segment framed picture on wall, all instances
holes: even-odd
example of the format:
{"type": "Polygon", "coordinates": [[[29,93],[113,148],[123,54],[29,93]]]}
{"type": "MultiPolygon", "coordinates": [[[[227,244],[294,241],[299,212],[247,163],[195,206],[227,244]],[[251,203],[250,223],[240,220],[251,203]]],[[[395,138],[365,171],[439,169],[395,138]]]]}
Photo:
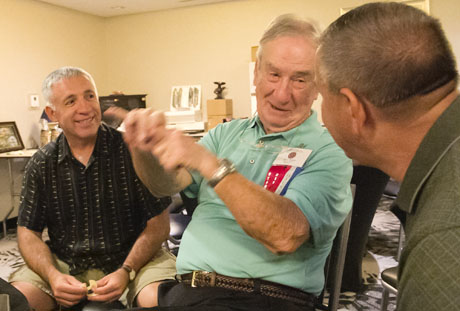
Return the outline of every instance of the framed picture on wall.
{"type": "Polygon", "coordinates": [[[201,85],[188,85],[186,86],[173,86],[171,92],[171,98],[170,111],[194,111],[201,110],[201,85]]]}
{"type": "Polygon", "coordinates": [[[15,122],[11,121],[9,122],[0,122],[0,153],[24,149],[24,145],[15,122]]]}

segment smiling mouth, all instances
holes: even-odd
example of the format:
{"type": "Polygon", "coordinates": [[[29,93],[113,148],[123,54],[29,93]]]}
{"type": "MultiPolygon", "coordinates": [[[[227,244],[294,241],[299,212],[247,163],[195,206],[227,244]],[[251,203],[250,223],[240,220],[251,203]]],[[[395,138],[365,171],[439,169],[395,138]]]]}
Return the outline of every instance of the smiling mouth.
{"type": "Polygon", "coordinates": [[[91,118],[87,118],[82,120],[74,121],[78,124],[83,125],[87,125],[91,124],[94,119],[94,117],[89,117],[91,118]]]}
{"type": "Polygon", "coordinates": [[[277,110],[275,111],[285,112],[289,110],[281,109],[271,104],[272,109],[277,110]]]}

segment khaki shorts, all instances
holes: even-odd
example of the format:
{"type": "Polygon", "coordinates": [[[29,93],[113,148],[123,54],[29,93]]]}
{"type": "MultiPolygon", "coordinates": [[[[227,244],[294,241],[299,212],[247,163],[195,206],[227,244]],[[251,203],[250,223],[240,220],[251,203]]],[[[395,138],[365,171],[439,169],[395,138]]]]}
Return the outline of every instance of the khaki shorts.
{"type": "MultiPolygon", "coordinates": [[[[154,258],[142,268],[138,272],[135,279],[129,283],[120,299],[120,301],[129,307],[132,307],[135,298],[142,289],[149,284],[158,281],[174,279],[176,274],[176,257],[162,248],[155,254],[154,258]]],[[[49,295],[53,297],[52,291],[48,283],[33,271],[24,265],[10,275],[9,282],[28,282],[39,288],[49,295]]],[[[97,269],[91,269],[80,274],[73,276],[81,282],[89,283],[89,280],[99,280],[105,276],[104,271],[97,269]]],[[[63,273],[69,274],[69,266],[55,256],[58,270],[63,273]]]]}

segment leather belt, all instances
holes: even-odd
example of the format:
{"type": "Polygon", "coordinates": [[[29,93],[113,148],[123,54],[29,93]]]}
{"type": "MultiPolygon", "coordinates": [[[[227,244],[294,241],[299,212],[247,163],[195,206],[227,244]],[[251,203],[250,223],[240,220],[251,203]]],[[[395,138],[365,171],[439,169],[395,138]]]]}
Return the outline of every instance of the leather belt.
{"type": "Polygon", "coordinates": [[[238,291],[250,293],[258,293],[267,296],[287,300],[299,304],[313,306],[316,301],[316,296],[298,289],[272,282],[259,279],[247,278],[237,278],[221,275],[214,272],[200,271],[193,271],[192,273],[176,275],[176,280],[182,283],[189,284],[193,287],[218,287],[238,291]]]}

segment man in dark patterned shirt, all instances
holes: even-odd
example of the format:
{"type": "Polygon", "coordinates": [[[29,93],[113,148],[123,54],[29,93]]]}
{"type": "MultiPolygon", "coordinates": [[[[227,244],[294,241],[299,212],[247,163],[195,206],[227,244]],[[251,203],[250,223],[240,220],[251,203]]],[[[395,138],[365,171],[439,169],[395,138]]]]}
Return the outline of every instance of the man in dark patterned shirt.
{"type": "Polygon", "coordinates": [[[135,301],[138,306],[149,307],[156,305],[156,291],[161,280],[175,278],[175,258],[160,247],[169,234],[169,218],[166,208],[170,198],[157,199],[146,189],[135,173],[130,154],[119,132],[101,123],[101,112],[95,83],[88,73],[79,68],[63,67],[51,73],[44,81],[43,94],[48,103],[47,112],[51,119],[58,122],[63,131],[56,141],[45,146],[36,153],[27,165],[22,190],[18,221],[18,244],[26,264],[11,276],[10,282],[26,296],[32,308],[39,310],[53,310],[57,305],[72,306],[86,298],[95,301],[113,301],[121,298],[130,305],[135,301]],[[93,294],[89,296],[85,285],[91,280],[97,280],[97,288],[92,289],[93,294]],[[42,231],[48,227],[49,242],[42,242],[42,231]]]}

